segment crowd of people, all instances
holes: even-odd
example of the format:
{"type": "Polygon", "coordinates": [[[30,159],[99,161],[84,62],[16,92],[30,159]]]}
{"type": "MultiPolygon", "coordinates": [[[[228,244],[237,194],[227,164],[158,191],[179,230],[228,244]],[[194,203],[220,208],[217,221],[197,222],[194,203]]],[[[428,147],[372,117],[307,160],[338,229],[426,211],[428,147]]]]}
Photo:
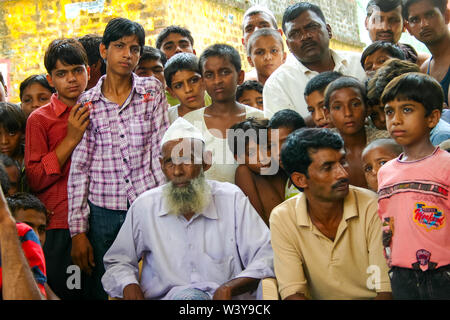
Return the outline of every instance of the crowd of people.
{"type": "Polygon", "coordinates": [[[90,34],[75,38],[54,39],[47,47],[44,59],[46,74],[29,76],[20,85],[20,105],[6,102],[6,86],[0,86],[0,263],[0,286],[2,299],[105,300],[109,298],[192,300],[229,299],[262,299],[264,280],[275,279],[276,295],[282,299],[450,299],[450,228],[447,215],[450,211],[450,112],[448,108],[450,76],[450,11],[445,0],[369,0],[364,23],[372,42],[362,53],[332,50],[329,43],[334,34],[319,5],[298,1],[284,10],[281,28],[271,10],[255,5],[245,12],[242,25],[242,44],[212,44],[197,56],[191,31],[181,26],[171,25],[160,32],[153,47],[146,45],[144,28],[138,23],[122,17],[109,20],[101,36],[90,34]],[[398,42],[405,29],[429,49],[430,55],[417,52],[412,46],[398,42]],[[252,69],[245,73],[237,47],[243,45],[252,69]]]}

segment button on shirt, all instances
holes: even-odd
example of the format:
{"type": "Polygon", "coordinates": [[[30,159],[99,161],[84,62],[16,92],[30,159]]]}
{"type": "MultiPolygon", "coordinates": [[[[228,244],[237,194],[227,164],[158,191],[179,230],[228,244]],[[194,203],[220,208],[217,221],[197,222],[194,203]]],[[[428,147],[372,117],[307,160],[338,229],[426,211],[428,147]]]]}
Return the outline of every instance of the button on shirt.
{"type": "MultiPolygon", "coordinates": [[[[273,276],[273,255],[271,247],[269,230],[240,189],[234,185],[217,181],[207,180],[212,190],[212,200],[204,212],[195,214],[188,222],[184,217],[169,213],[165,205],[163,195],[163,186],[147,191],[134,202],[127,214],[126,219],[114,243],[104,257],[106,272],[101,281],[107,293],[113,297],[122,297],[124,288],[129,284],[138,283],[138,262],[142,257],[143,265],[140,285],[146,299],[169,299],[182,290],[188,288],[195,288],[207,292],[211,297],[219,286],[237,277],[249,277],[259,279],[273,276]]],[[[248,294],[239,297],[251,298],[248,294]]]]}
{"type": "MultiPolygon", "coordinates": [[[[318,72],[310,70],[299,61],[293,54],[289,54],[285,63],[275,70],[265,83],[263,91],[264,109],[264,114],[266,118],[271,118],[275,112],[284,109],[291,109],[296,111],[303,117],[308,116],[307,104],[304,97],[304,92],[306,85],[310,79],[319,74],[318,72]]],[[[360,60],[361,55],[354,52],[335,51],[330,49],[335,66],[334,71],[338,71],[345,75],[355,77],[362,81],[366,79],[365,73],[361,65],[360,60]]]]}
{"type": "Polygon", "coordinates": [[[125,103],[121,106],[108,100],[102,93],[101,89],[105,76],[101,78],[96,86],[82,95],[79,101],[91,107],[90,123],[81,141],[74,151],[72,157],[72,164],[68,184],[69,206],[69,227],[72,237],[76,234],[88,231],[89,208],[87,204],[87,200],[100,207],[115,210],[127,210],[127,200],[130,204],[143,192],[161,184],[164,180],[158,159],[160,152],[160,141],[168,126],[167,103],[162,85],[152,77],[146,78],[141,78],[132,73],[132,88],[129,96],[125,103]]]}

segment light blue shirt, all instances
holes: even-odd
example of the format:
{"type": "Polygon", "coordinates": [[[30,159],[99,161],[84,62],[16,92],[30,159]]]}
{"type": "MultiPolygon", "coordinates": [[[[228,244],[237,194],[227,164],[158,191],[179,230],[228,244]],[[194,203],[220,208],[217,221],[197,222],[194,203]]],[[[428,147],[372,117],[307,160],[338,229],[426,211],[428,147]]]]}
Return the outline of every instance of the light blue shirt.
{"type": "MultiPolygon", "coordinates": [[[[240,277],[249,277],[259,279],[267,277],[274,277],[273,266],[273,252],[271,247],[269,230],[241,190],[233,184],[207,180],[212,190],[212,200],[204,212],[195,214],[188,222],[184,217],[168,213],[163,197],[163,186],[155,188],[144,193],[133,203],[128,212],[124,223],[115,241],[104,257],[105,271],[102,281],[105,291],[112,297],[123,297],[123,288],[132,283],[138,283],[138,261],[142,258],[143,262],[140,286],[146,299],[170,299],[177,293],[187,288],[195,288],[206,292],[212,297],[218,287],[232,279],[240,277]]],[[[254,297],[244,294],[239,297],[247,299],[254,297]]]]}
{"type": "Polygon", "coordinates": [[[450,139],[450,124],[445,121],[441,119],[440,119],[437,125],[431,130],[430,135],[430,140],[433,145],[436,146],[443,142],[444,141],[450,139]]]}

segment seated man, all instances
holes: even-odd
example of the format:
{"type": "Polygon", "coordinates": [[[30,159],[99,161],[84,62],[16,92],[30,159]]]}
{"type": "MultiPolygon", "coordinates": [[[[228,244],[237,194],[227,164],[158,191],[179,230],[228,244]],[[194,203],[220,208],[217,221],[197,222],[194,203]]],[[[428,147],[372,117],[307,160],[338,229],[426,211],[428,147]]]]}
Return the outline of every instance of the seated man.
{"type": "Polygon", "coordinates": [[[383,255],[381,222],[377,214],[377,195],[371,191],[349,185],[349,178],[343,145],[343,140],[329,129],[308,128],[295,131],[287,139],[282,150],[282,162],[292,181],[303,193],[288,200],[273,209],[270,218],[270,225],[274,255],[274,267],[280,293],[282,299],[357,299],[390,298],[390,284],[387,265],[383,255]]]}
{"type": "Polygon", "coordinates": [[[115,241],[104,257],[106,271],[101,281],[109,296],[127,299],[166,299],[201,300],[212,299],[251,298],[249,294],[241,295],[256,290],[260,279],[273,276],[273,255],[271,247],[269,230],[240,189],[232,184],[206,180],[202,172],[210,168],[211,153],[204,150],[204,139],[201,132],[183,118],[178,118],[168,129],[161,142],[161,167],[169,183],[145,192],[133,203],[128,212],[124,223],[115,241]],[[141,283],[138,282],[138,263],[142,259],[141,283]]]}
{"type": "Polygon", "coordinates": [[[0,189],[0,300],[41,300],[45,298],[44,284],[46,281],[44,255],[36,235],[30,227],[24,224],[15,222],[9,210],[3,192],[7,192],[8,185],[2,177],[7,177],[2,164],[0,167],[0,180],[1,184],[0,189]]]}

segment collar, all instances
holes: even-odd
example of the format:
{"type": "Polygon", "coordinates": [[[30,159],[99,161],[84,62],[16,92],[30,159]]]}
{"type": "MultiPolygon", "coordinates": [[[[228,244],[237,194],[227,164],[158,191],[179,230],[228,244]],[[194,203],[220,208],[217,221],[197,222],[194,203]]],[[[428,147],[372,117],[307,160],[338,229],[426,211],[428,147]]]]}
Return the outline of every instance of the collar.
{"type": "MultiPolygon", "coordinates": [[[[296,203],[294,204],[295,208],[296,215],[297,225],[311,228],[312,229],[313,224],[307,211],[307,203],[305,194],[301,193],[296,197],[296,203]]],[[[350,185],[349,192],[344,199],[344,205],[343,220],[348,220],[359,215],[358,210],[357,204],[357,200],[355,197],[353,188],[350,185]]]]}
{"type": "MultiPolygon", "coordinates": [[[[330,52],[335,65],[334,71],[339,71],[343,66],[347,67],[348,63],[347,59],[343,57],[337,52],[330,48],[330,52]]],[[[297,68],[301,70],[301,72],[305,74],[310,72],[314,72],[302,64],[293,54],[289,54],[287,58],[287,62],[296,66],[297,66],[297,68]]]]}
{"type": "Polygon", "coordinates": [[[51,104],[55,113],[57,117],[59,117],[68,109],[72,108],[68,106],[60,100],[59,99],[57,95],[57,93],[53,93],[51,97],[51,104]]]}
{"type": "MultiPolygon", "coordinates": [[[[192,222],[196,217],[200,216],[203,216],[210,219],[215,220],[219,218],[215,204],[214,198],[214,192],[212,189],[212,198],[207,208],[206,208],[201,212],[195,214],[191,220],[192,222]]],[[[161,217],[169,214],[169,210],[166,206],[166,204],[164,200],[163,201],[161,211],[157,213],[157,217],[161,217]]],[[[161,187],[163,188],[168,184],[166,184],[161,187]]]]}

